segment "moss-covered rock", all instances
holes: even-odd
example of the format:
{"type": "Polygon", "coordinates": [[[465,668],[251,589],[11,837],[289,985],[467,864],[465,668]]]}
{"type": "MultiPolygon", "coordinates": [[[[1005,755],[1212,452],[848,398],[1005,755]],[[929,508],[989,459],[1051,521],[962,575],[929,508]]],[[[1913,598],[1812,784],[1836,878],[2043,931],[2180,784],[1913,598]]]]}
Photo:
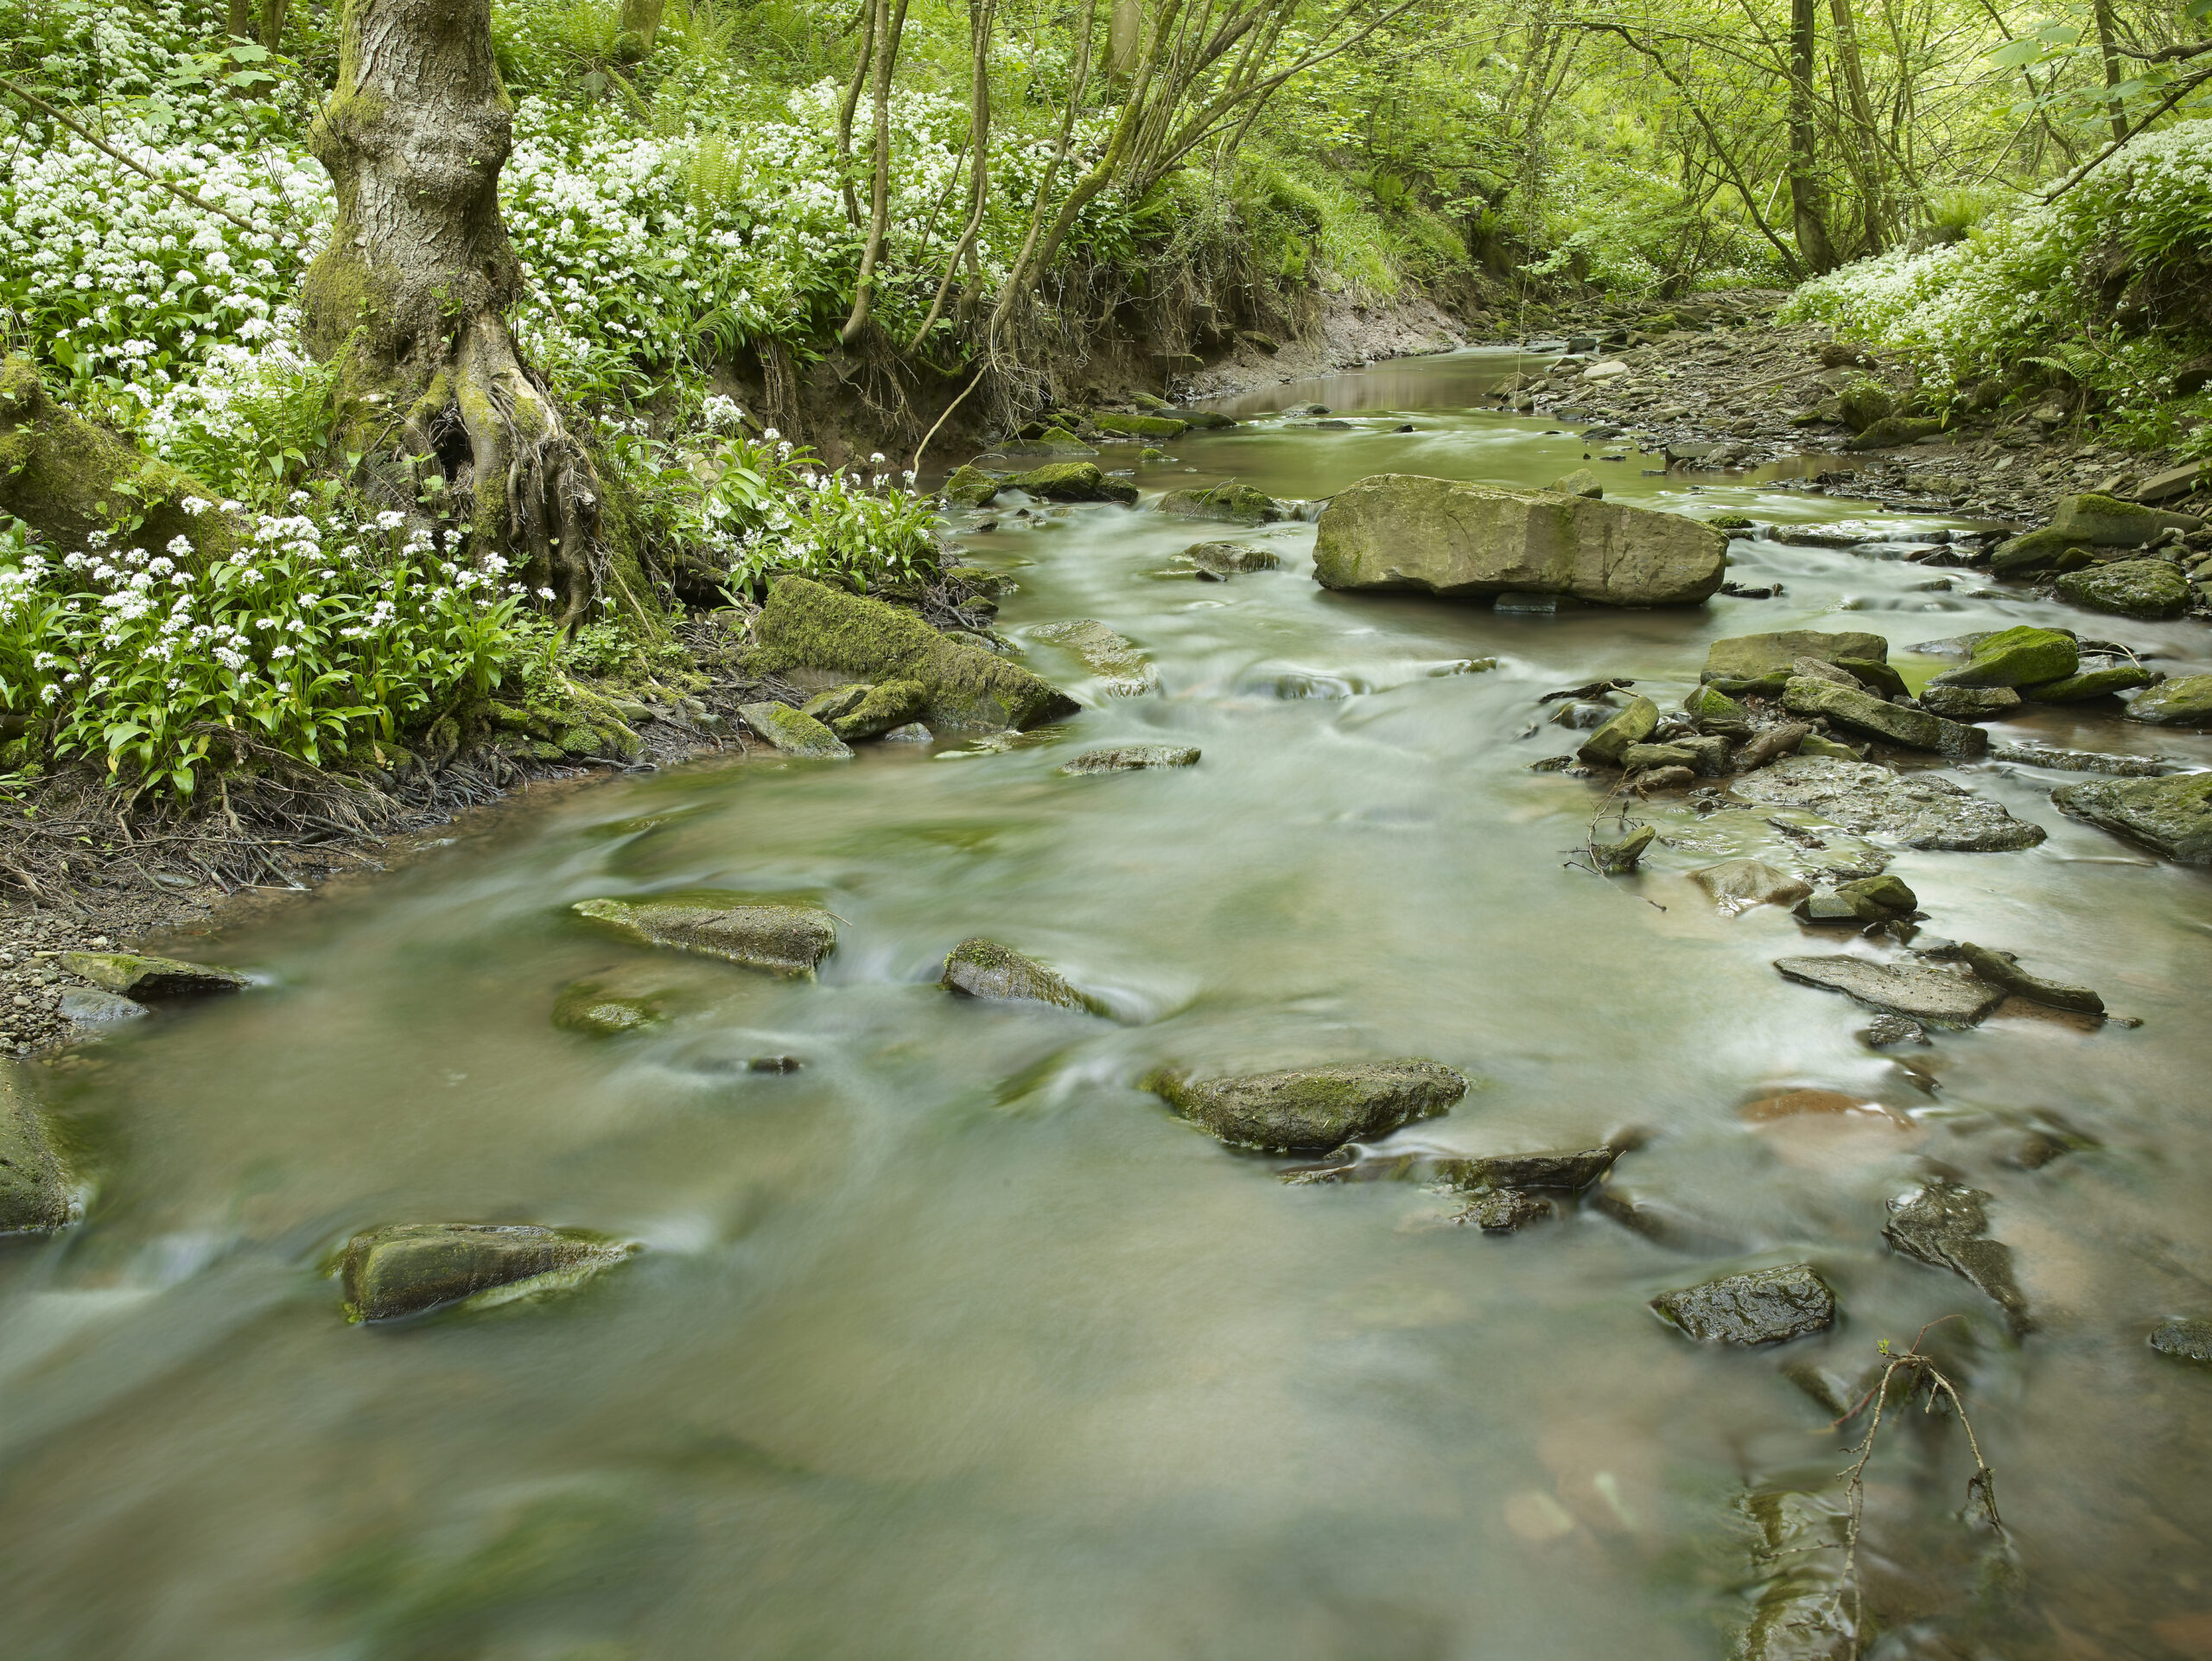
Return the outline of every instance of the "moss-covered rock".
{"type": "Polygon", "coordinates": [[[1033,1002],[1092,1013],[1100,1012],[1095,1001],[1077,990],[1065,979],[1043,964],[995,942],[976,937],[963,941],[947,955],[939,983],[946,990],[988,1001],[1033,1002]]]}
{"type": "Polygon", "coordinates": [[[1071,460],[1049,463],[1004,480],[1007,486],[1048,500],[1075,502],[1109,502],[1134,506],[1139,495],[1136,487],[1125,480],[1109,479],[1094,462],[1071,460]]]}
{"type": "Polygon", "coordinates": [[[1321,1151],[1385,1134],[1414,1119],[1441,1114],[1465,1094],[1468,1080],[1454,1069],[1426,1060],[1343,1064],[1208,1080],[1198,1079],[1173,1068],[1148,1074],[1142,1085],[1226,1143],[1283,1152],[1321,1151]]]}
{"type": "Polygon", "coordinates": [[[1325,588],[1357,590],[1413,589],[1454,599],[1477,600],[1508,595],[1561,595],[1595,603],[1637,606],[1700,604],[1718,590],[1725,575],[1726,538],[1711,527],[1688,517],[1605,500],[1406,474],[1379,474],[1338,492],[1321,515],[1314,551],[1315,578],[1325,588]]]}
{"type": "Polygon", "coordinates": [[[1931,681],[1923,690],[1919,702],[1931,713],[1952,721],[1974,722],[1998,717],[2018,710],[2023,699],[2023,693],[2010,687],[1980,687],[1951,686],[1931,681]]]}
{"type": "Polygon", "coordinates": [[[1894,704],[1870,692],[1806,677],[1795,677],[1784,684],[1783,706],[1795,714],[1822,716],[1853,729],[1902,747],[1933,751],[1961,759],[1986,754],[1988,737],[1980,729],[1946,720],[1926,711],[1894,704]]]}
{"type": "Polygon", "coordinates": [[[1941,418],[1891,416],[1878,420],[1846,442],[1845,449],[1851,451],[1866,451],[1900,447],[1942,432],[1945,423],[1941,418]]]}
{"type": "Polygon", "coordinates": [[[2063,810],[2183,863],[2212,865],[2212,772],[2159,778],[2099,779],[2062,786],[2054,792],[2052,800],[2063,810]]]}
{"type": "Polygon", "coordinates": [[[972,465],[964,465],[956,470],[940,488],[939,493],[947,502],[975,507],[987,506],[995,499],[1001,486],[1001,480],[972,465]]]}
{"type": "Polygon", "coordinates": [[[1719,683],[1724,690],[1734,690],[1736,684],[1767,685],[1778,693],[1799,656],[1833,665],[1844,659],[1887,663],[1888,643],[1883,636],[1864,632],[1785,631],[1726,638],[1711,643],[1701,680],[1719,683]]]}
{"type": "Polygon", "coordinates": [[[2013,574],[2050,565],[2072,549],[2146,546],[2168,530],[2197,531],[2205,522],[2196,516],[2162,510],[2094,492],[2060,499],[2055,506],[2050,525],[2002,544],[1992,557],[1992,570],[1999,575],[2013,574]]]}
{"type": "Polygon", "coordinates": [[[1217,411],[1175,409],[1171,412],[1188,427],[1196,430],[1224,430],[1236,427],[1238,423],[1236,420],[1217,411]]]}
{"type": "Polygon", "coordinates": [[[1688,694],[1684,702],[1685,711],[1701,733],[1735,738],[1747,736],[1751,730],[1751,716],[1745,706],[1712,684],[1701,684],[1688,694]]]}
{"type": "Polygon", "coordinates": [[[2020,697],[2039,703],[2075,703],[2107,696],[2151,684],[2154,678],[2152,671],[2137,664],[2127,663],[2087,669],[2067,677],[2018,688],[2020,697]]]}
{"type": "Polygon", "coordinates": [[[785,976],[809,977],[836,943],[834,920],[820,907],[734,895],[713,895],[677,899],[631,901],[606,898],[582,901],[571,907],[574,912],[640,942],[710,956],[785,976]]]}
{"type": "Polygon", "coordinates": [[[915,679],[895,679],[863,688],[859,697],[832,715],[823,716],[810,709],[839,739],[850,741],[880,737],[915,720],[926,711],[930,702],[928,688],[915,679]]]}
{"type": "Polygon", "coordinates": [[[1091,425],[1099,431],[1129,437],[1170,439],[1180,436],[1189,424],[1181,420],[1154,415],[1127,415],[1103,412],[1091,417],[1091,425]]]}
{"type": "Polygon", "coordinates": [[[79,951],[64,953],[60,960],[62,968],[102,988],[138,1000],[187,997],[238,991],[251,984],[247,976],[232,970],[161,957],[119,952],[79,951]]]}
{"type": "Polygon", "coordinates": [[[1290,517],[1288,508],[1256,487],[1230,480],[1217,486],[1201,489],[1181,489],[1166,493],[1156,505],[1157,511],[1174,517],[1252,525],[1284,520],[1290,517]]]}
{"type": "Polygon", "coordinates": [[[853,753],[830,727],[795,707],[779,703],[765,701],[741,705],[740,713],[746,723],[781,753],[805,759],[849,759],[853,753]]]}
{"type": "Polygon", "coordinates": [[[665,1017],[664,1002],[656,996],[625,991],[595,979],[573,983],[557,996],[550,1016],[554,1025],[563,1029],[594,1036],[611,1035],[657,1024],[665,1017]]]}
{"type": "Polygon", "coordinates": [[[2072,634],[2026,625],[1978,636],[1967,663],[1934,676],[1929,684],[1965,688],[2016,688],[2073,676],[2079,665],[2079,645],[2072,634]]]}
{"type": "Polygon", "coordinates": [[[1627,706],[1599,725],[1577,751],[1578,759],[1586,765],[1618,767],[1628,748],[1646,739],[1657,724],[1658,710],[1651,699],[1637,695],[1627,706]]]}
{"type": "Polygon", "coordinates": [[[74,1218],[75,1200],[67,1173],[51,1148],[38,1107],[21,1070],[12,1062],[0,1062],[0,1233],[49,1232],[67,1225],[74,1218]]]}
{"type": "Polygon", "coordinates": [[[1278,568],[1280,560],[1273,551],[1244,542],[1217,540],[1197,543],[1185,549],[1180,557],[1205,571],[1222,577],[1278,568]]]}
{"type": "Polygon", "coordinates": [[[1063,774],[1079,775],[1160,768],[1187,767],[1197,764],[1202,754],[1198,748],[1160,745],[1129,745],[1086,751],[1059,768],[1063,774]]]}
{"type": "Polygon", "coordinates": [[[631,1247],[585,1231],[527,1225],[431,1224],[389,1226],[358,1234],[348,1242],[340,1263],[346,1314],[353,1321],[368,1322],[399,1318],[493,1293],[512,1297],[570,1286],[624,1259],[631,1247]]]}
{"type": "Polygon", "coordinates": [[[2179,616],[2190,601],[2190,589],[2182,570],[2164,561],[2144,559],[2093,565],[2062,575],[2055,584],[2059,594],[2075,603],[2096,611],[2143,620],[2159,620],[2179,616]]]}
{"type": "MultiPolygon", "coordinates": [[[[2128,720],[2154,724],[2198,727],[2212,726],[2212,673],[2177,677],[2160,683],[2129,703],[2125,715],[2128,720]]],[[[2148,671],[2138,671],[2145,681],[2149,679],[2148,671]]]]}
{"type": "Polygon", "coordinates": [[[880,684],[898,680],[917,681],[928,690],[927,719],[932,727],[1026,728],[1073,714],[1080,706],[1033,673],[976,646],[947,638],[912,611],[843,592],[801,577],[787,576],[777,581],[756,623],[752,665],[760,673],[805,670],[847,675],[880,684]]]}
{"type": "Polygon", "coordinates": [[[71,546],[132,512],[142,519],[129,542],[160,552],[181,534],[203,563],[227,556],[235,545],[230,525],[215,505],[221,493],[169,465],[143,455],[120,438],[73,415],[54,401],[29,360],[14,356],[0,361],[0,506],[59,544],[71,546]]]}
{"type": "Polygon", "coordinates": [[[1576,469],[1554,481],[1548,488],[1562,495],[1596,500],[1602,499],[1605,493],[1602,482],[1592,469],[1585,468],[1576,469]]]}

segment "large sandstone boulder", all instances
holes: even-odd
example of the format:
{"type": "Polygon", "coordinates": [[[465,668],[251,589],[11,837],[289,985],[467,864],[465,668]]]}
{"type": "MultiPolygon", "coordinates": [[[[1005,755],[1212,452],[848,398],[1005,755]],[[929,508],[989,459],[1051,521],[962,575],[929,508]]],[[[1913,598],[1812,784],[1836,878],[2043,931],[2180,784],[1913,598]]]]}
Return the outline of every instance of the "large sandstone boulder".
{"type": "Polygon", "coordinates": [[[1724,575],[1726,539],[1722,533],[1687,517],[1551,491],[1516,489],[1404,474],[1379,474],[1362,480],[1336,495],[1320,517],[1314,557],[1316,578],[1326,588],[1343,589],[1418,589],[1449,598],[1481,599],[1508,593],[1545,593],[1624,607],[1699,604],[1718,590],[1724,575]]]}
{"type": "Polygon", "coordinates": [[[927,722],[933,727],[1027,728],[1076,713],[1076,702],[1032,672],[982,648],[942,634],[914,612],[833,589],[797,576],[778,579],[755,625],[756,645],[749,665],[757,672],[813,671],[876,682],[915,680],[928,689],[927,722]]]}

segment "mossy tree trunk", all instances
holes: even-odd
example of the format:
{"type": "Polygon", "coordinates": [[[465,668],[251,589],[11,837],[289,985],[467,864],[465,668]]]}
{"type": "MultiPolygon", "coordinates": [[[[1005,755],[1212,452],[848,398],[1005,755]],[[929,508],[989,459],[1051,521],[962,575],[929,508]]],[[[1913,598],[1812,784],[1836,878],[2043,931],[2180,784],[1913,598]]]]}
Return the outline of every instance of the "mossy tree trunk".
{"type": "Polygon", "coordinates": [[[563,621],[580,619],[597,595],[601,570],[599,483],[587,453],[565,428],[543,380],[520,357],[505,318],[524,279],[497,203],[499,173],[512,148],[512,105],[493,61],[488,0],[345,0],[337,87],[309,132],[311,147],[334,181],[338,212],[330,243],[306,274],[302,299],[308,346],[326,358],[344,355],[348,390],[401,416],[365,430],[403,444],[425,482],[440,482],[475,532],[476,550],[505,556],[533,589],[551,589],[563,621]]]}

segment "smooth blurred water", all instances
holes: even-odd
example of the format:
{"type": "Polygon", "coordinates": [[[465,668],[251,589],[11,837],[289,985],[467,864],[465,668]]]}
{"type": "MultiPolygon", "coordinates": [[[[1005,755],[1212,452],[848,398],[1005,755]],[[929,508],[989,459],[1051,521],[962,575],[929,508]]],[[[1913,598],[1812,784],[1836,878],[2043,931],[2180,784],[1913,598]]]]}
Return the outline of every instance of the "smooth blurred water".
{"type": "MultiPolygon", "coordinates": [[[[1605,881],[1568,867],[1600,792],[1527,764],[1573,746],[1535,697],[1616,673],[1678,698],[1715,637],[1794,626],[1875,629],[1897,646],[2024,620],[2061,621],[2202,663],[2199,627],[2108,624],[1916,563],[1739,539],[1732,578],[1788,593],[1688,611],[1530,616],[1316,588],[1308,524],[1260,531],[1283,569],[1211,585],[1162,574],[1198,530],[1141,512],[1084,507],[972,538],[973,559],[1016,577],[1003,628],[1096,617],[1139,643],[1160,670],[1155,695],[1107,699],[1074,658],[1037,642],[1027,660],[1092,706],[1013,748],[873,745],[841,765],[731,758],[510,803],[418,861],[203,944],[268,985],[110,1041],[56,1083],[56,1110],[98,1187],[80,1230],[0,1250],[0,1632],[21,1661],[355,1657],[1356,1661],[1720,1656],[1744,1608],[1730,1501],[1747,1484],[1834,1472],[1844,1445],[1766,1353],[1702,1352],[1658,1324],[1644,1299],[1727,1268],[1809,1258],[1846,1308],[1828,1349],[1849,1371],[1954,1311],[1950,1346],[2025,1568],[2027,1629],[2003,1654],[2212,1654],[2212,1373],[2152,1355],[2143,1335],[2164,1314],[2212,1310],[2209,886],[2054,811],[2050,774],[1986,764],[1955,773],[2052,833],[2028,853],[1898,855],[1938,933],[2005,947],[2146,1021],[2138,1031],[2012,1013],[1920,1052],[1869,1052],[1864,1010],[1777,977],[1773,957],[1831,947],[1773,908],[1725,919],[1681,873],[1733,851],[1790,852],[1758,817],[1650,808],[1666,837],[1639,879],[1605,881]],[[1448,1206],[1413,1184],[1283,1188],[1276,1161],[1227,1152],[1134,1087],[1159,1060],[1222,1070],[1399,1053],[1433,1056],[1484,1080],[1452,1112],[1398,1139],[1471,1154],[1581,1145],[1626,1125],[1652,1133],[1617,1180],[1713,1219],[1741,1254],[1669,1252],[1588,1210],[1503,1242],[1435,1225],[1448,1206]],[[359,1227],[425,1219],[529,1220],[608,1230],[647,1249],[576,1295],[374,1331],[343,1323],[327,1257],[359,1227]],[[574,900],[702,888],[816,895],[843,920],[839,947],[812,985],[614,944],[568,914],[574,900]],[[1987,1191],[2044,1327],[2015,1345],[1967,1284],[1886,1251],[1883,1206],[1935,1160],[1987,1191]],[[1050,959],[1118,1018],[957,1002],[932,984],[944,951],[978,933],[1050,959]],[[548,1024],[564,983],[613,971],[674,995],[670,1026],[596,1041],[548,1024]],[[1910,1116],[1910,1129],[1742,1121],[1741,1104],[1797,1085],[1855,1091],[1910,1116]],[[2103,1144],[2030,1174],[1996,1163],[2006,1125],[2051,1110],[2103,1144]],[[1081,748],[1155,739],[1203,748],[1191,772],[1059,777],[1081,748]],[[764,1053],[804,1058],[795,1075],[745,1072],[764,1053]]],[[[1474,352],[1286,387],[1237,412],[1313,399],[1352,411],[1352,432],[1266,422],[1184,442],[1135,475],[1147,493],[1232,476],[1304,499],[1384,469],[1539,484],[1584,462],[1577,436],[1465,407],[1515,360],[1474,352]]],[[[1899,1542],[1942,1537],[1969,1470],[1957,1437],[1909,1434],[1877,1459],[1872,1512],[1899,1542]]],[[[1645,477],[1636,458],[1598,468],[1613,494],[1684,511],[1789,520],[1871,512],[1752,479],[1645,477]]],[[[2212,745],[2075,710],[2007,723],[2016,735],[2212,757],[2212,745]]]]}

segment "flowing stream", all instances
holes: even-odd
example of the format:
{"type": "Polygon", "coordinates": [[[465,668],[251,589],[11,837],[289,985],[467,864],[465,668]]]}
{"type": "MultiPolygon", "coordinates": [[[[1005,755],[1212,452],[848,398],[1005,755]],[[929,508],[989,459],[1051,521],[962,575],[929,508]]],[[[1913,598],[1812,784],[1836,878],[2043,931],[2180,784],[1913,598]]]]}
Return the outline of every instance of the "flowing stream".
{"type": "MultiPolygon", "coordinates": [[[[1848,1441],[1777,1364],[1816,1353],[1850,1376],[1940,1316],[2021,1564],[2010,1656],[2212,1656],[2212,1374],[2146,1347],[2158,1319],[2212,1311],[2211,887],[2052,808],[2056,773],[1990,762],[1953,773],[2051,833],[2025,853],[1896,853],[1936,933],[2016,951],[2030,968],[2094,986],[2139,1029],[2013,1010],[1920,1050],[1866,1047],[1866,1010],[1777,976],[1773,958],[1844,946],[1772,907],[1724,917],[1681,873],[1738,852],[1799,856],[1761,814],[1640,809],[1669,838],[1630,880],[1570,868],[1604,786],[1529,768],[1576,743],[1539,694],[1618,674],[1674,705],[1719,636],[1789,627],[1853,627],[1911,644],[2031,620],[2126,639],[2177,671],[2209,656],[2198,626],[2100,620],[1922,563],[1738,537],[1732,580],[1787,591],[1693,610],[1530,614],[1318,589],[1307,523],[1255,532],[1282,568],[1210,584],[1165,573],[1207,529],[1108,506],[999,519],[969,557],[1014,577],[1002,631],[1095,617],[1143,647],[1159,689],[1114,697],[1071,655],[1032,640],[1026,661],[1091,707],[1014,745],[872,744],[842,764],[729,756],[514,801],[385,876],[342,883],[197,947],[266,983],[104,1042],[58,1075],[57,1118],[98,1188],[81,1228],[0,1251],[0,1626],[12,1661],[257,1661],[311,1657],[794,1661],[1368,1661],[1717,1658],[1748,1611],[1741,1492],[1832,1483],[1848,1441]],[[1710,1250],[1667,1250],[1585,1206],[1510,1239],[1439,1225],[1449,1205],[1415,1182],[1285,1187],[1281,1161],[1228,1151],[1135,1086],[1160,1061],[1227,1071],[1399,1054],[1432,1056],[1483,1081],[1454,1109],[1394,1142],[1474,1154],[1578,1147],[1630,1125],[1649,1136],[1612,1179],[1713,1222],[1710,1250]],[[588,1225],[643,1243],[635,1258],[571,1295],[371,1330],[342,1321],[328,1254],[361,1227],[448,1219],[588,1225]],[[702,888],[816,895],[842,919],[840,945],[812,984],[616,944],[569,914],[575,900],[702,888]],[[1885,1205],[1935,1164],[1989,1192],[2042,1328],[2015,1343],[1972,1287],[1885,1247],[1885,1205]],[[1735,1266],[1815,1262],[1844,1306],[1836,1332],[1778,1352],[1700,1349],[1659,1323],[1645,1300],[1735,1266]],[[946,950],[976,934],[1039,955],[1105,1001],[1114,1018],[957,1000],[933,984],[946,950]],[[613,973],[671,994],[672,1021],[611,1040],[555,1030],[550,1005],[575,978],[613,973]],[[1078,749],[1120,741],[1198,745],[1194,770],[1074,778],[1056,772],[1078,749]],[[1852,1091],[1897,1112],[1746,1123],[1743,1104],[1797,1086],[1852,1091]],[[2095,1145],[2027,1172],[1998,1155],[2048,1113],[2095,1145]]],[[[1520,360],[1478,351],[1290,386],[1226,407],[1251,424],[1184,439],[1135,475],[1147,493],[1230,477],[1308,500],[1380,470],[1538,485],[1585,463],[1575,433],[1468,407],[1520,360]],[[1349,431],[1264,417],[1308,398],[1332,405],[1349,431]]],[[[1949,1550],[1971,1466],[1955,1426],[1916,1422],[1883,1444],[1869,1470],[1869,1542],[1900,1586],[1949,1550]]],[[[1591,463],[1616,496],[1694,513],[1917,523],[1751,475],[1647,476],[1638,456],[1591,463]]],[[[2005,735],[2212,760],[2212,742],[2072,708],[2005,723],[2005,735]]]]}

